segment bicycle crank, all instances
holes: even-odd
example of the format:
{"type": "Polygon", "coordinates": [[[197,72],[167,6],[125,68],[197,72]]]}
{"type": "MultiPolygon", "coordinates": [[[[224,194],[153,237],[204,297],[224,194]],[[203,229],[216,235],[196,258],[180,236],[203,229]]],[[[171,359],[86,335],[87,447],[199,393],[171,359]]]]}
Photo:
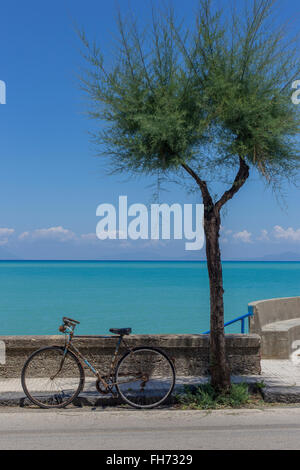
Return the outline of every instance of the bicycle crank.
{"type": "MultiPolygon", "coordinates": [[[[115,392],[113,390],[113,384],[109,384],[109,382],[107,387],[104,386],[104,385],[99,378],[96,382],[96,388],[99,393],[103,395],[106,395],[110,393],[115,397],[117,396],[115,392]]],[[[103,377],[104,381],[105,380],[107,379],[103,377]]]]}

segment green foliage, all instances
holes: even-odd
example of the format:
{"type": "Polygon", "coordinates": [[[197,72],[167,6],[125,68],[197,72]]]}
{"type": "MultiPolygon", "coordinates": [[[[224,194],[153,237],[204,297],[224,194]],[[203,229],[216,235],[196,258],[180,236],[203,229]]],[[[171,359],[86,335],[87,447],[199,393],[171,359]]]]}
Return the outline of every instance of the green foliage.
{"type": "Polygon", "coordinates": [[[227,407],[237,408],[244,406],[250,403],[250,395],[248,389],[248,385],[244,383],[239,384],[232,384],[229,392],[218,394],[210,384],[206,384],[197,386],[185,386],[183,391],[184,392],[176,396],[178,403],[185,409],[200,409],[204,410],[208,409],[229,408],[227,407]]]}
{"type": "Polygon", "coordinates": [[[254,166],[269,180],[275,177],[289,172],[298,167],[299,155],[294,137],[299,133],[299,109],[291,102],[290,95],[291,81],[299,72],[298,51],[285,41],[283,28],[270,25],[274,1],[253,1],[253,12],[246,12],[244,25],[234,14],[230,24],[221,25],[222,13],[218,12],[214,17],[211,13],[211,2],[203,0],[199,23],[194,54],[200,64],[200,87],[205,90],[204,97],[205,104],[212,110],[216,110],[211,125],[221,129],[221,136],[219,140],[220,164],[226,161],[235,162],[237,154],[249,164],[254,166]]]}
{"type": "Polygon", "coordinates": [[[114,168],[121,171],[146,172],[177,170],[183,162],[191,162],[205,180],[205,169],[210,167],[216,172],[217,167],[236,167],[240,157],[250,165],[256,167],[267,180],[277,182],[277,177],[292,175],[294,170],[298,168],[299,154],[294,140],[299,132],[299,108],[291,103],[291,84],[300,72],[297,45],[273,19],[273,0],[251,0],[252,9],[234,12],[228,19],[228,12],[215,8],[212,0],[201,0],[194,31],[184,31],[178,25],[171,10],[157,19],[154,12],[152,25],[141,34],[135,21],[124,23],[119,14],[119,50],[112,68],[105,68],[102,53],[95,45],[91,45],[83,32],[80,37],[87,49],[86,59],[91,66],[82,82],[83,88],[90,96],[93,108],[89,114],[100,123],[106,122],[106,129],[95,133],[95,142],[103,146],[101,151],[111,156],[114,168]]]}
{"type": "Polygon", "coordinates": [[[255,389],[259,391],[261,391],[266,387],[266,383],[265,385],[264,381],[260,381],[262,382],[256,382],[255,385],[255,389]]]}
{"type": "Polygon", "coordinates": [[[183,159],[189,159],[193,148],[203,139],[203,128],[200,104],[197,98],[197,90],[190,87],[188,78],[180,67],[174,54],[174,44],[165,23],[158,32],[158,25],[154,24],[152,49],[147,62],[142,49],[142,40],[135,29],[125,32],[121,19],[119,25],[121,40],[121,59],[110,73],[105,72],[99,50],[95,47],[91,48],[82,34],[82,38],[89,50],[87,58],[93,65],[95,70],[89,77],[93,81],[84,81],[84,88],[91,96],[94,107],[90,117],[106,121],[108,125],[105,131],[100,131],[96,138],[97,143],[106,145],[107,153],[113,157],[117,157],[116,166],[128,170],[150,172],[157,169],[167,169],[171,167],[178,167],[183,159]]]}

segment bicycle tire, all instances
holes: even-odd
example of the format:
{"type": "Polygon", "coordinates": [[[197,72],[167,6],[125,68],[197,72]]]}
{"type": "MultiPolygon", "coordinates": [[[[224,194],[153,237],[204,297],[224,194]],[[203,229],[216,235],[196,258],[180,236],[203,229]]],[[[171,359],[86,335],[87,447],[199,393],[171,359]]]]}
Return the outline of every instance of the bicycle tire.
{"type": "Polygon", "coordinates": [[[175,382],[175,369],[173,363],[164,351],[153,347],[137,347],[126,353],[122,356],[118,363],[115,376],[116,388],[119,394],[125,402],[135,408],[152,408],[163,405],[170,396],[174,388],[175,382]],[[144,354],[145,361],[143,366],[131,360],[134,354],[142,359],[144,354]],[[148,375],[151,371],[152,375],[148,375]],[[155,368],[157,364],[158,368],[155,368]]]}
{"type": "MultiPolygon", "coordinates": [[[[47,401],[47,396],[43,390],[33,390],[38,387],[42,389],[43,383],[46,385],[48,379],[50,384],[55,382],[53,381],[56,380],[55,384],[58,383],[57,379],[51,379],[43,376],[50,374],[43,363],[49,354],[48,362],[50,367],[51,352],[53,353],[52,362],[56,357],[61,360],[65,350],[63,347],[55,346],[48,346],[50,347],[41,348],[30,355],[24,364],[21,375],[21,381],[24,392],[28,399],[34,404],[42,408],[62,408],[72,403],[83,389],[85,377],[84,370],[78,358],[71,351],[67,351],[63,364],[69,366],[67,365],[73,364],[73,366],[78,373],[77,378],[69,377],[60,377],[60,381],[64,380],[65,382],[69,384],[76,379],[78,382],[74,382],[76,387],[74,392],[69,396],[62,390],[62,395],[53,394],[53,404],[49,403],[50,400],[47,401]],[[66,363],[66,360],[71,361],[69,364],[66,363]],[[41,371],[38,368],[39,362],[41,371]],[[31,372],[30,366],[33,368],[31,372]]],[[[58,370],[59,366],[54,364],[54,371],[58,370]]],[[[62,368],[63,373],[67,373],[68,367],[64,369],[62,368]]],[[[71,371],[66,374],[70,375],[71,371]]]]}

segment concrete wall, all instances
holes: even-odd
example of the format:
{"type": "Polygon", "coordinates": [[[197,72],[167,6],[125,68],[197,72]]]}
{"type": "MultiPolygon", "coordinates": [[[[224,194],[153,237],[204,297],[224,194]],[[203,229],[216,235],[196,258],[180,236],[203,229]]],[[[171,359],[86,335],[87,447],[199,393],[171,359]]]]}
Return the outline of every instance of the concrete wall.
{"type": "Polygon", "coordinates": [[[263,300],[250,303],[249,305],[253,310],[253,316],[249,318],[249,331],[253,334],[257,334],[261,336],[261,352],[262,358],[288,359],[292,351],[293,342],[300,339],[300,297],[292,297],[290,298],[283,298],[263,300]]]}
{"type": "MultiPolygon", "coordinates": [[[[172,358],[175,364],[177,375],[188,376],[197,376],[209,374],[209,336],[205,335],[131,335],[125,339],[130,346],[139,346],[146,345],[160,347],[172,358]]],[[[0,366],[0,373],[2,377],[19,377],[26,358],[37,349],[45,346],[65,344],[63,336],[0,336],[0,341],[5,342],[6,352],[6,363],[0,366]]],[[[260,337],[256,335],[237,335],[226,335],[226,348],[232,374],[260,374],[260,337]]],[[[74,343],[79,349],[101,372],[105,373],[109,365],[117,338],[81,337],[74,337],[74,343]]]]}

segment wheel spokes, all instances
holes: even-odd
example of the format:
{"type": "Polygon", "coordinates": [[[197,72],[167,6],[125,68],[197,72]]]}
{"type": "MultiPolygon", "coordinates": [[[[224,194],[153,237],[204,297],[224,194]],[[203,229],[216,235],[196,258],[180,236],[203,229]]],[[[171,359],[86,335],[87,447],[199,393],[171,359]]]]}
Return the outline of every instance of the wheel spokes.
{"type": "Polygon", "coordinates": [[[174,384],[174,372],[171,364],[167,357],[157,351],[144,349],[134,351],[129,354],[120,362],[117,374],[117,385],[120,393],[126,401],[134,406],[149,407],[156,406],[163,401],[170,393],[174,384]]]}
{"type": "Polygon", "coordinates": [[[59,348],[54,347],[52,348],[45,348],[33,354],[28,360],[24,367],[22,374],[22,382],[25,393],[31,401],[40,406],[63,406],[73,398],[80,391],[83,379],[81,366],[79,366],[75,358],[69,353],[65,355],[63,350],[59,348]]]}

